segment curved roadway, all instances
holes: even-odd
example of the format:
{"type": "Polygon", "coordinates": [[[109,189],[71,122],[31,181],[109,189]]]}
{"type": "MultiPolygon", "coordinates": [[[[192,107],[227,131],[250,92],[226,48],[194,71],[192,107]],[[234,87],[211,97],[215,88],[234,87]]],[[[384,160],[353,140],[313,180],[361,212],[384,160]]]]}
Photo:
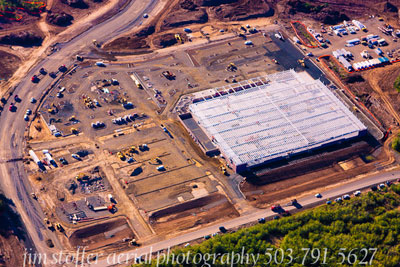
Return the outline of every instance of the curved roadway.
{"type": "Polygon", "coordinates": [[[60,50],[47,57],[29,71],[25,79],[21,81],[15,90],[14,95],[18,94],[22,101],[21,103],[16,103],[17,111],[13,112],[8,111],[8,105],[14,101],[10,98],[3,111],[0,117],[0,186],[8,198],[12,199],[15,204],[17,209],[21,216],[31,238],[27,243],[28,247],[36,248],[38,252],[43,253],[63,249],[55,234],[45,228],[43,224],[44,215],[38,203],[30,197],[32,190],[28,178],[23,165],[22,161],[6,162],[7,160],[20,158],[26,155],[24,151],[24,133],[27,123],[23,119],[26,109],[35,107],[28,101],[32,97],[39,99],[42,93],[54,80],[47,75],[37,84],[33,84],[29,78],[38,73],[40,68],[45,68],[48,72],[57,71],[58,67],[63,64],[69,66],[73,64],[75,55],[79,52],[86,52],[91,45],[94,38],[99,42],[104,42],[138,25],[142,20],[144,13],[149,13],[155,7],[159,0],[134,0],[126,7],[115,16],[93,27],[69,41],[58,46],[60,50]],[[55,248],[51,250],[45,245],[44,240],[49,237],[55,242],[55,248]]]}

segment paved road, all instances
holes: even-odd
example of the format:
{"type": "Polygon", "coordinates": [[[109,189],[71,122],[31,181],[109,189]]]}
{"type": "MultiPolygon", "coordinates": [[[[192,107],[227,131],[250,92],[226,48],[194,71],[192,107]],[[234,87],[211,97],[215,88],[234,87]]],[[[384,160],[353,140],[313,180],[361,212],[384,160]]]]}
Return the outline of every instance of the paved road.
{"type": "MultiPolygon", "coordinates": [[[[23,120],[23,116],[27,108],[33,108],[33,105],[28,102],[31,97],[40,98],[41,93],[54,81],[48,75],[43,78],[38,85],[30,82],[30,77],[38,73],[38,70],[43,67],[50,72],[55,71],[62,64],[69,66],[73,64],[74,56],[79,52],[88,50],[94,38],[99,42],[104,42],[138,25],[143,19],[143,13],[149,13],[154,8],[159,1],[157,0],[134,0],[126,8],[110,19],[91,28],[87,31],[77,36],[69,42],[59,45],[60,50],[49,56],[34,67],[27,75],[27,76],[17,87],[14,94],[18,94],[23,101],[16,104],[17,108],[16,112],[9,112],[8,109],[9,102],[15,102],[10,99],[0,117],[0,162],[4,162],[9,159],[14,158],[18,158],[24,156],[24,133],[27,123],[23,120]]],[[[0,163],[0,184],[1,188],[6,194],[8,198],[12,199],[26,226],[32,241],[35,244],[37,251],[41,253],[63,249],[55,234],[47,230],[43,225],[43,221],[44,215],[38,203],[29,196],[32,190],[23,165],[21,161],[7,163],[0,163]],[[43,241],[49,236],[55,243],[55,249],[49,250],[43,241]]],[[[25,244],[29,247],[32,243],[25,244]]]]}
{"type": "Polygon", "coordinates": [[[276,38],[272,32],[270,36],[272,40],[280,49],[280,50],[270,52],[266,52],[268,56],[276,59],[279,63],[281,65],[286,69],[294,69],[297,71],[301,71],[305,70],[315,79],[320,79],[324,84],[328,85],[331,83],[324,74],[310,59],[306,59],[305,62],[307,68],[304,69],[299,63],[297,63],[299,59],[303,59],[305,55],[298,50],[288,39],[282,40],[276,38]]]}
{"type": "MultiPolygon", "coordinates": [[[[120,254],[120,261],[118,264],[118,253],[116,256],[112,255],[105,259],[99,260],[97,264],[89,265],[99,267],[117,265],[120,263],[124,263],[127,259],[134,259],[141,256],[144,260],[146,255],[160,251],[160,255],[165,252],[171,247],[189,242],[213,233],[219,232],[219,227],[222,225],[227,229],[231,229],[243,225],[254,222],[263,217],[267,219],[272,219],[276,214],[269,209],[265,209],[243,215],[240,217],[230,220],[218,225],[214,225],[173,238],[155,243],[151,245],[138,248],[120,254]]],[[[389,172],[376,174],[368,176],[360,180],[357,180],[329,190],[321,192],[323,198],[319,199],[312,195],[310,195],[297,200],[304,207],[302,208],[312,207],[319,204],[325,203],[328,199],[333,200],[337,197],[346,194],[351,194],[355,191],[369,188],[370,187],[384,182],[397,180],[400,176],[400,171],[391,171],[389,172]]],[[[297,209],[292,206],[284,207],[287,211],[293,211],[297,209]]],[[[284,202],[280,204],[283,206],[284,202]]]]}

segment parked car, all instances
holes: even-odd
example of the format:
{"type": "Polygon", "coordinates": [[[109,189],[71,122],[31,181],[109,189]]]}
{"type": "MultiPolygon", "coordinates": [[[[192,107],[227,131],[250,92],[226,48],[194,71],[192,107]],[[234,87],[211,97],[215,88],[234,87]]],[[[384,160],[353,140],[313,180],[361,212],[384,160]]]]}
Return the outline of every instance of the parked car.
{"type": "Polygon", "coordinates": [[[219,229],[222,233],[226,233],[227,231],[227,230],[224,226],[220,226],[219,229]]]}
{"type": "Polygon", "coordinates": [[[261,224],[265,223],[266,222],[265,218],[261,218],[257,220],[259,221],[258,222],[261,224]]]}
{"type": "Polygon", "coordinates": [[[36,99],[32,97],[30,100],[30,103],[36,103],[38,101],[36,99]]]}
{"type": "Polygon", "coordinates": [[[350,195],[346,194],[345,196],[344,194],[342,198],[345,200],[349,200],[350,199],[350,195]]]}
{"type": "Polygon", "coordinates": [[[354,192],[353,195],[356,196],[360,196],[361,195],[361,191],[358,190],[354,192]]]}
{"type": "Polygon", "coordinates": [[[39,71],[40,74],[45,75],[47,74],[47,71],[43,68],[42,67],[39,71]]]}
{"type": "Polygon", "coordinates": [[[340,197],[339,197],[335,199],[335,202],[339,203],[342,202],[342,198],[340,197]]]}
{"type": "Polygon", "coordinates": [[[379,183],[379,188],[382,189],[386,186],[384,185],[386,184],[382,183],[380,185],[379,183]]]}
{"type": "Polygon", "coordinates": [[[318,193],[314,196],[317,198],[322,198],[322,195],[319,193],[318,193]]]}
{"type": "Polygon", "coordinates": [[[210,235],[206,235],[205,237],[204,235],[204,239],[207,240],[211,238],[211,236],[210,235]]]}
{"type": "Polygon", "coordinates": [[[377,191],[378,190],[377,186],[372,186],[371,189],[373,191],[377,191]]]}

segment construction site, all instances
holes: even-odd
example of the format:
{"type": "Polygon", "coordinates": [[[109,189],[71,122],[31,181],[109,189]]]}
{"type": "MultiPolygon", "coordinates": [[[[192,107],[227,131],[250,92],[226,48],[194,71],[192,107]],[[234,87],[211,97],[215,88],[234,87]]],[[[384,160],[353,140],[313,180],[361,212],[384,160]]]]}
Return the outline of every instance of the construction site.
{"type": "Polygon", "coordinates": [[[198,124],[204,131],[212,142],[219,147],[227,162],[236,172],[244,172],[254,167],[285,158],[296,157],[305,151],[309,153],[314,149],[366,135],[366,128],[329,90],[322,82],[314,80],[304,72],[298,73],[291,70],[241,82],[226,87],[215,89],[212,94],[204,96],[194,95],[195,102],[188,107],[191,113],[198,124]],[[260,119],[261,114],[266,117],[260,119]]]}
{"type": "Polygon", "coordinates": [[[184,232],[238,217],[257,208],[263,208],[274,201],[326,186],[372,169],[388,159],[378,140],[383,138],[383,131],[354,103],[307,57],[289,41],[279,26],[270,25],[246,33],[246,41],[239,35],[194,48],[176,49],[171,53],[145,56],[136,62],[117,62],[86,60],[77,64],[51,86],[29,124],[29,159],[26,166],[34,189],[33,194],[47,214],[45,224],[56,231],[65,246],[73,248],[79,244],[88,246],[90,250],[126,249],[143,245],[184,232]]]}

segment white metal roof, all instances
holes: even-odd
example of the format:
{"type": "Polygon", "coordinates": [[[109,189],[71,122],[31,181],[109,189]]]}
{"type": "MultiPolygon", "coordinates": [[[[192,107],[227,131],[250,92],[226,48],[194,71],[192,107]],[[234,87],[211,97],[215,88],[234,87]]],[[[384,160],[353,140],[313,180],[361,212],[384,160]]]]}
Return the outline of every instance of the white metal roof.
{"type": "Polygon", "coordinates": [[[306,72],[296,73],[293,69],[223,87],[214,89],[214,92],[231,91],[231,93],[192,104],[189,107],[195,119],[218,147],[235,165],[245,164],[252,165],[283,156],[321,146],[332,142],[357,136],[361,130],[367,129],[332,92],[320,80],[313,80],[306,72]]]}

